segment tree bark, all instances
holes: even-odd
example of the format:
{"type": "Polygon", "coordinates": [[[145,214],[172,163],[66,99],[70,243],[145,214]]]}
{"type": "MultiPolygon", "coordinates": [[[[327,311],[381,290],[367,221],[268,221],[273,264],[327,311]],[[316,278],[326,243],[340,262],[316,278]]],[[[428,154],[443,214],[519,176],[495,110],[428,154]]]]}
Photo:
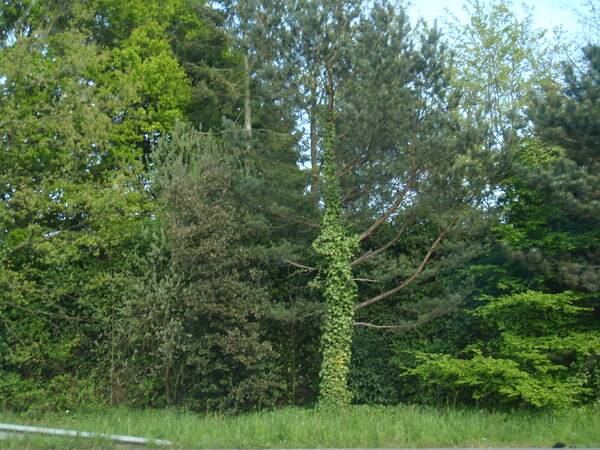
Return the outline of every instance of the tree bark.
{"type": "Polygon", "coordinates": [[[245,52],[243,57],[244,73],[244,129],[248,137],[252,137],[252,117],[251,102],[250,79],[251,79],[250,72],[250,68],[248,55],[245,52]]]}

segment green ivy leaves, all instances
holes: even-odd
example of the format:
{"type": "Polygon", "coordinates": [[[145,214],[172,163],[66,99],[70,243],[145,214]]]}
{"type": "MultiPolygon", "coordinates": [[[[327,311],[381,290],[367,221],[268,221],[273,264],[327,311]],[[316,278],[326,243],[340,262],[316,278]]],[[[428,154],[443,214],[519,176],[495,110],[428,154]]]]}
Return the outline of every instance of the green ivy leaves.
{"type": "Polygon", "coordinates": [[[342,222],[342,211],[340,203],[340,186],[333,153],[335,141],[335,125],[329,121],[324,141],[324,175],[323,180],[325,204],[323,215],[323,228],[321,234],[313,244],[314,249],[324,257],[324,269],[325,273],[324,294],[327,306],[327,313],[324,324],[321,345],[323,360],[320,372],[320,396],[319,400],[321,404],[342,405],[350,402],[351,394],[347,386],[347,382],[351,353],[351,347],[353,328],[354,308],[357,292],[356,284],[353,280],[350,263],[358,245],[358,238],[349,234],[342,222]]]}

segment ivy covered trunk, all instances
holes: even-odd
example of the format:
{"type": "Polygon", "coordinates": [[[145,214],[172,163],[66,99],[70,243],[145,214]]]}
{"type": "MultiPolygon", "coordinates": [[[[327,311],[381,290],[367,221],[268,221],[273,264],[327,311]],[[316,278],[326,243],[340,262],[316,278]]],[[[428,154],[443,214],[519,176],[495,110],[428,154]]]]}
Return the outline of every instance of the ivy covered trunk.
{"type": "Polygon", "coordinates": [[[324,267],[326,276],[324,294],[327,310],[322,332],[321,350],[323,359],[320,374],[320,386],[319,403],[340,405],[349,403],[351,395],[348,389],[347,382],[351,351],[354,313],[357,291],[350,264],[359,240],[349,235],[342,222],[342,210],[340,200],[340,183],[337,173],[334,154],[335,136],[335,125],[331,119],[327,126],[323,147],[323,177],[324,199],[323,226],[321,234],[314,244],[315,250],[324,257],[324,267]]]}

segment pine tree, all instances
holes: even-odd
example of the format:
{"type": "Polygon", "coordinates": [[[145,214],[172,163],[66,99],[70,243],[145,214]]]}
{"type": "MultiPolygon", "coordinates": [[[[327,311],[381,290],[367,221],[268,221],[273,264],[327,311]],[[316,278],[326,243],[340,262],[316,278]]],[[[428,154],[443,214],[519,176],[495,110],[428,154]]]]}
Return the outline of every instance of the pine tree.
{"type": "Polygon", "coordinates": [[[541,247],[541,258],[549,257],[553,260],[546,259],[547,270],[556,274],[568,286],[596,293],[600,287],[600,254],[598,250],[600,210],[600,198],[598,188],[600,184],[600,164],[599,153],[600,137],[598,133],[600,117],[598,104],[600,97],[600,47],[591,46],[584,49],[587,66],[584,72],[578,73],[574,67],[568,66],[566,72],[566,86],[562,92],[538,98],[530,112],[537,134],[544,143],[557,147],[557,157],[551,164],[537,168],[526,176],[541,194],[559,207],[574,231],[567,231],[561,250],[551,256],[541,247]]]}
{"type": "Polygon", "coordinates": [[[407,370],[426,386],[432,386],[466,401],[486,402],[492,405],[526,405],[556,409],[597,399],[599,391],[597,323],[598,299],[598,244],[599,240],[598,205],[598,64],[598,48],[586,48],[587,71],[576,73],[573,67],[567,68],[565,85],[561,92],[550,91],[544,96],[538,95],[529,111],[537,136],[522,139],[514,154],[513,173],[504,180],[499,204],[503,213],[502,221],[494,227],[494,236],[504,250],[493,266],[473,267],[477,272],[485,269],[486,286],[479,306],[469,313],[475,322],[473,342],[455,354],[417,354],[417,364],[407,370]],[[505,320],[513,314],[516,320],[505,320]]]}
{"type": "Polygon", "coordinates": [[[307,151],[311,156],[312,192],[320,194],[322,214],[321,233],[314,246],[322,259],[326,313],[322,343],[321,400],[325,403],[346,403],[350,399],[346,383],[354,321],[352,309],[359,310],[397,294],[420,278],[449,235],[463,226],[486,191],[481,169],[487,164],[477,145],[479,135],[475,127],[460,115],[458,92],[447,88],[450,78],[446,51],[437,30],[411,30],[405,15],[387,2],[379,2],[369,8],[359,1],[297,1],[279,5],[278,16],[283,17],[284,25],[274,44],[279,71],[286,76],[291,99],[298,113],[308,126],[307,151]],[[411,255],[394,256],[406,231],[415,229],[416,224],[435,230],[425,249],[417,247],[411,255]],[[358,272],[364,281],[377,274],[383,290],[360,302],[357,294],[369,295],[370,288],[354,288],[358,272]]]}

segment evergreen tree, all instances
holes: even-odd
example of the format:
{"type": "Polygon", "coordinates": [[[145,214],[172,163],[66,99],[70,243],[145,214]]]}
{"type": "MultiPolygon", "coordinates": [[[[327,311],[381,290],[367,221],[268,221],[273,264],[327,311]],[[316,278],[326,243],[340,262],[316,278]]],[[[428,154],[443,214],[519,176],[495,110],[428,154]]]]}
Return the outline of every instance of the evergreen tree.
{"type": "Polygon", "coordinates": [[[597,399],[600,385],[598,369],[598,296],[598,184],[597,133],[598,49],[586,48],[587,71],[576,74],[572,66],[567,69],[565,86],[562,92],[551,91],[545,96],[538,96],[529,111],[537,137],[523,139],[513,162],[513,174],[505,180],[500,201],[504,218],[494,229],[495,236],[505,251],[501,258],[496,258],[495,266],[471,267],[476,271],[486,270],[484,292],[490,293],[479,299],[484,301],[470,313],[474,321],[472,342],[453,354],[417,354],[417,362],[406,372],[427,385],[467,402],[475,400],[493,405],[511,405],[524,404],[545,408],[556,409],[597,399]]]}
{"type": "Polygon", "coordinates": [[[120,310],[115,342],[118,355],[115,373],[125,387],[130,380],[137,380],[125,390],[140,402],[152,405],[186,404],[195,409],[207,410],[224,409],[237,411],[272,405],[278,395],[280,382],[274,363],[275,354],[270,343],[266,341],[261,323],[268,297],[262,278],[265,273],[259,270],[260,258],[252,250],[251,244],[264,229],[235,197],[236,169],[231,157],[214,138],[180,124],[169,139],[160,140],[159,149],[152,155],[155,166],[152,188],[161,205],[157,215],[158,238],[151,255],[131,261],[130,275],[134,281],[125,296],[120,310]]]}
{"type": "Polygon", "coordinates": [[[444,48],[437,30],[412,32],[403,13],[384,1],[371,7],[352,1],[328,2],[285,2],[276,13],[285,20],[277,42],[275,60],[281,63],[278,69],[287,76],[287,85],[299,115],[308,125],[308,141],[312,161],[313,191],[322,194],[322,231],[313,248],[321,255],[327,308],[322,347],[324,358],[321,375],[321,399],[327,403],[346,403],[349,399],[346,382],[352,336],[353,309],[360,310],[398,293],[419,279],[451,231],[460,229],[486,191],[480,170],[485,164],[483,156],[476,149],[478,133],[459,113],[458,96],[447,88],[450,77],[444,48]],[[424,249],[416,246],[414,254],[395,257],[388,249],[398,249],[404,232],[415,224],[426,225],[437,231],[424,249]],[[369,279],[376,271],[383,291],[359,302],[357,293],[370,294],[372,288],[354,289],[355,278],[369,279]]]}
{"type": "Polygon", "coordinates": [[[598,250],[598,234],[600,215],[600,199],[598,191],[600,171],[598,123],[600,119],[598,105],[600,93],[600,47],[592,46],[584,49],[587,67],[584,73],[577,73],[574,67],[566,67],[566,86],[562,92],[538,98],[530,112],[536,132],[543,142],[559,147],[558,154],[551,165],[539,166],[527,176],[542,195],[557,205],[573,228],[564,234],[565,240],[557,253],[544,255],[545,251],[542,247],[540,258],[545,259],[546,270],[554,273],[568,286],[597,293],[600,286],[600,254],[598,250]]]}
{"type": "Polygon", "coordinates": [[[314,350],[319,333],[313,317],[321,315],[321,308],[312,292],[302,288],[315,276],[309,267],[314,265],[315,256],[310,245],[319,229],[316,196],[305,195],[312,174],[303,171],[299,166],[304,164],[304,142],[297,130],[299,111],[297,106],[298,92],[291,87],[296,79],[290,76],[296,70],[289,56],[297,44],[293,33],[283,25],[287,5],[283,2],[257,1],[219,2],[226,17],[226,29],[235,45],[234,53],[241,62],[244,77],[239,78],[238,97],[240,108],[236,117],[226,117],[223,140],[236,149],[236,158],[243,174],[236,199],[250,208],[258,219],[269,224],[264,234],[253,243],[255,253],[263,258],[262,266],[268,274],[267,281],[272,297],[265,319],[269,326],[271,341],[281,350],[279,362],[289,378],[284,396],[304,402],[314,402],[314,373],[318,358],[314,350]]]}

